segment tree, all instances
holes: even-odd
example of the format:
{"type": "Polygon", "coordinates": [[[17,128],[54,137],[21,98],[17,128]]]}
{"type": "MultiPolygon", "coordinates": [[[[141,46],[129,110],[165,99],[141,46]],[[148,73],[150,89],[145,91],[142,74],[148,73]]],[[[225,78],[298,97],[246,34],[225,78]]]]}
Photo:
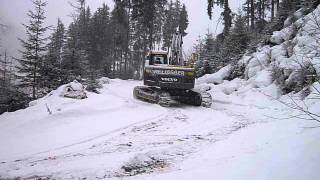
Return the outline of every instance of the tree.
{"type": "Polygon", "coordinates": [[[232,14],[231,10],[229,6],[229,0],[208,0],[208,5],[207,9],[210,20],[212,17],[212,11],[215,4],[221,7],[223,7],[223,11],[222,14],[224,22],[224,27],[223,32],[224,36],[227,36],[229,32],[230,28],[232,25],[232,14]]]}
{"type": "Polygon", "coordinates": [[[75,0],[75,4],[69,3],[75,8],[75,12],[73,15],[73,22],[69,25],[68,30],[66,34],[66,44],[63,49],[63,71],[67,74],[66,81],[72,81],[75,79],[81,81],[86,79],[83,79],[89,76],[89,61],[88,57],[89,45],[89,30],[91,15],[90,7],[86,7],[86,0],[75,0]]]}
{"type": "Polygon", "coordinates": [[[50,37],[50,40],[47,46],[48,49],[45,58],[42,69],[40,73],[43,85],[43,86],[47,86],[48,90],[52,90],[57,88],[59,86],[65,82],[65,75],[63,74],[62,67],[62,52],[65,41],[65,29],[63,24],[61,20],[59,18],[57,24],[57,25],[54,31],[50,37]]]}
{"type": "Polygon", "coordinates": [[[112,14],[111,19],[112,26],[113,32],[112,30],[113,38],[113,60],[114,58],[113,67],[113,71],[118,70],[120,71],[120,74],[122,74],[123,59],[123,55],[125,55],[128,47],[128,26],[129,26],[127,18],[128,17],[124,2],[118,1],[117,0],[115,6],[111,14],[112,14]]]}
{"type": "Polygon", "coordinates": [[[78,32],[76,23],[72,22],[69,26],[67,31],[66,34],[66,42],[63,48],[62,68],[63,74],[66,74],[64,81],[69,82],[67,81],[72,81],[77,78],[78,80],[81,76],[83,72],[80,60],[81,55],[78,49],[78,32]]]}
{"type": "Polygon", "coordinates": [[[250,37],[248,31],[248,29],[245,22],[246,22],[246,17],[245,17],[241,14],[240,14],[236,16],[235,23],[234,27],[231,30],[230,34],[225,40],[222,47],[220,60],[222,64],[221,67],[231,63],[232,64],[236,64],[245,52],[248,47],[250,41],[250,37]]]}
{"type": "Polygon", "coordinates": [[[169,48],[171,44],[172,35],[175,31],[177,26],[176,19],[176,17],[174,13],[175,9],[174,5],[172,1],[172,0],[168,3],[165,13],[165,18],[163,30],[163,47],[169,48]]]}
{"type": "Polygon", "coordinates": [[[89,30],[88,47],[88,56],[89,64],[94,70],[98,72],[99,75],[103,74],[104,75],[108,75],[111,66],[110,61],[111,52],[112,48],[112,32],[110,16],[109,7],[104,3],[102,7],[98,8],[96,12],[95,12],[90,20],[89,30]]]}
{"type": "Polygon", "coordinates": [[[149,49],[153,49],[155,41],[161,33],[161,29],[163,21],[164,7],[167,2],[167,0],[136,0],[132,2],[133,11],[132,14],[133,20],[137,20],[143,27],[147,29],[149,45],[149,49]]]}
{"type": "Polygon", "coordinates": [[[7,55],[7,51],[5,51],[3,56],[2,57],[0,53],[0,83],[1,91],[6,89],[9,85],[11,83],[11,79],[12,73],[11,74],[12,66],[12,62],[10,62],[8,57],[7,55]]]}
{"type": "Polygon", "coordinates": [[[185,4],[184,5],[183,3],[182,8],[179,15],[179,31],[183,34],[181,35],[185,36],[187,35],[186,30],[189,24],[188,16],[188,12],[187,12],[185,4]]]}
{"type": "Polygon", "coordinates": [[[29,11],[27,15],[30,19],[28,25],[23,24],[26,29],[27,36],[27,40],[19,39],[24,49],[23,51],[19,51],[22,53],[22,58],[18,59],[20,66],[18,66],[19,72],[21,74],[20,79],[20,85],[23,87],[27,87],[32,89],[32,98],[35,99],[38,97],[37,91],[39,90],[41,82],[40,73],[43,61],[43,55],[46,50],[46,45],[45,43],[47,39],[45,36],[45,32],[49,27],[44,26],[45,14],[44,16],[45,11],[44,9],[48,2],[41,0],[33,0],[32,2],[34,6],[34,11],[29,11]]]}
{"type": "Polygon", "coordinates": [[[255,1],[254,0],[250,0],[250,15],[251,25],[251,29],[254,29],[255,27],[255,5],[254,7],[255,1]]]}
{"type": "Polygon", "coordinates": [[[188,18],[188,12],[187,12],[185,4],[181,5],[180,1],[178,0],[174,3],[173,4],[172,0],[167,4],[167,7],[165,11],[165,18],[164,22],[162,35],[163,37],[163,47],[169,48],[170,47],[173,34],[176,33],[177,29],[181,32],[183,36],[187,36],[186,30],[188,26],[189,23],[188,18]]]}

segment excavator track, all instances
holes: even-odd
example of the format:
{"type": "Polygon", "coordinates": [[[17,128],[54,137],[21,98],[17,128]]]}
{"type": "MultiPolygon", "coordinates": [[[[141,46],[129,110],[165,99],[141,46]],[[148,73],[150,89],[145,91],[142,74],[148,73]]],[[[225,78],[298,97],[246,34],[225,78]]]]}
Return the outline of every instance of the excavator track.
{"type": "Polygon", "coordinates": [[[205,107],[210,108],[212,104],[212,97],[210,93],[206,92],[202,92],[200,93],[201,95],[201,106],[205,107]]]}
{"type": "Polygon", "coordinates": [[[212,101],[211,95],[210,94],[206,92],[202,92],[200,93],[195,91],[189,90],[183,90],[177,91],[161,89],[156,87],[140,86],[138,86],[134,88],[133,94],[136,99],[147,102],[158,104],[161,106],[166,107],[179,106],[182,104],[186,104],[196,106],[211,107],[212,101]]]}
{"type": "Polygon", "coordinates": [[[157,89],[158,88],[152,87],[142,86],[138,86],[134,88],[133,93],[134,98],[144,101],[152,103],[158,103],[159,101],[160,95],[159,97],[160,93],[157,89]]]}

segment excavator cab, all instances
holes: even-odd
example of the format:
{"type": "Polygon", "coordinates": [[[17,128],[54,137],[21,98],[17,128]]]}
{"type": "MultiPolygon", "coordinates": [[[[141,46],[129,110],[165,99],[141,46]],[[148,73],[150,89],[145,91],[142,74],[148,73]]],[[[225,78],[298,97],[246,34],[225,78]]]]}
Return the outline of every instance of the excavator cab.
{"type": "Polygon", "coordinates": [[[145,65],[147,66],[152,65],[168,65],[168,59],[167,52],[151,52],[153,51],[149,52],[147,56],[146,57],[146,61],[145,65]]]}

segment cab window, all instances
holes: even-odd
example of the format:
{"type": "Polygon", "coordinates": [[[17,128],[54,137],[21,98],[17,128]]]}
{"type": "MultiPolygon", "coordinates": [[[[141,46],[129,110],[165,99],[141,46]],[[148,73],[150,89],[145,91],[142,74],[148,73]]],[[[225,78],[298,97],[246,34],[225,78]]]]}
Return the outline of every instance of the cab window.
{"type": "Polygon", "coordinates": [[[163,64],[167,64],[167,56],[165,55],[151,55],[150,58],[150,64],[153,65],[158,65],[156,64],[160,65],[163,64]]]}

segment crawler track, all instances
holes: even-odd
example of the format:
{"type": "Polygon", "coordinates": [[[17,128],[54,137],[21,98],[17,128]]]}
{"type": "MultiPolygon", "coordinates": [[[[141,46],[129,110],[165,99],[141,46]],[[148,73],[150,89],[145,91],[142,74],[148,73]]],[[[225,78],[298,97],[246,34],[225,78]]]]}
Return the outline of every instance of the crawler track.
{"type": "Polygon", "coordinates": [[[211,107],[212,102],[212,98],[210,94],[206,92],[199,92],[191,90],[178,90],[166,89],[162,89],[155,87],[142,86],[138,86],[134,88],[133,93],[134,97],[137,99],[147,102],[158,104],[164,107],[177,106],[181,104],[186,104],[196,106],[211,107]]]}

